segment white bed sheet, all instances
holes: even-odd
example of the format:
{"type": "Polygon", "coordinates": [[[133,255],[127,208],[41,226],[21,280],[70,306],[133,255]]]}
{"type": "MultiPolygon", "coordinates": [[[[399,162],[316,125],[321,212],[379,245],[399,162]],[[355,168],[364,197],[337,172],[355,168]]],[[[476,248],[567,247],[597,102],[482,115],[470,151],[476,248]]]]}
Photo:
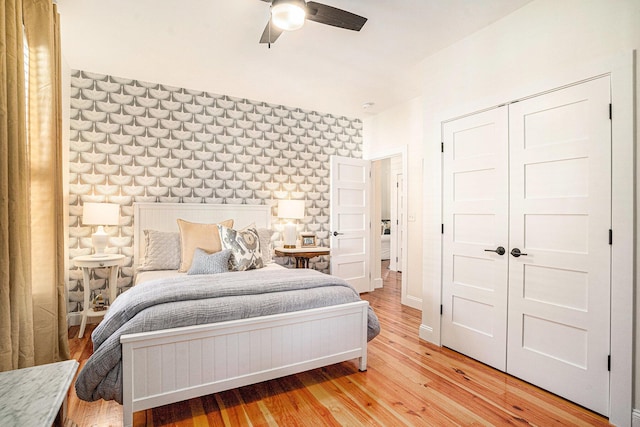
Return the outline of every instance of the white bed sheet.
{"type": "MultiPolygon", "coordinates": [[[[134,285],[137,285],[146,281],[162,278],[171,277],[181,276],[185,276],[188,274],[177,270],[154,270],[152,271],[141,271],[137,272],[134,285]]],[[[266,264],[263,268],[265,270],[273,270],[284,269],[286,268],[274,262],[266,264]]]]}

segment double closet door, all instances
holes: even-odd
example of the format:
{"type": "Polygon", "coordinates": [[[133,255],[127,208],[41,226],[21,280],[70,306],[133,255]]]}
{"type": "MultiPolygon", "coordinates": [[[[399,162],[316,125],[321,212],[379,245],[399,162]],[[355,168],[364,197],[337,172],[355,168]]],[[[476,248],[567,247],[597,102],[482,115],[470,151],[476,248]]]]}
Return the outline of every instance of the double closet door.
{"type": "Polygon", "coordinates": [[[448,122],[443,125],[444,147],[443,182],[443,272],[442,344],[605,415],[609,412],[610,289],[611,165],[610,82],[607,76],[448,122]]]}

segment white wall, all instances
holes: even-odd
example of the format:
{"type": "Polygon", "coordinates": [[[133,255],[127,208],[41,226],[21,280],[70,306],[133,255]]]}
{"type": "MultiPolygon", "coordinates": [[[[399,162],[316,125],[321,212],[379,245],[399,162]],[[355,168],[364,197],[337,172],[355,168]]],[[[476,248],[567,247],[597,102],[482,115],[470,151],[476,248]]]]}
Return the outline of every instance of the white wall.
{"type": "Polygon", "coordinates": [[[390,219],[390,205],[391,201],[390,196],[390,162],[388,158],[380,160],[380,190],[381,202],[380,211],[381,219],[390,219]]]}
{"type": "MultiPolygon", "coordinates": [[[[371,174],[373,193],[371,196],[371,203],[372,207],[371,220],[372,225],[370,234],[372,253],[372,260],[379,260],[381,252],[380,229],[376,224],[380,224],[382,207],[382,191],[381,172],[383,161],[373,161],[371,164],[371,174]]],[[[378,288],[383,286],[382,271],[380,262],[373,262],[371,265],[373,281],[373,287],[378,288]]]]}
{"type": "MultiPolygon", "coordinates": [[[[421,96],[365,121],[365,152],[399,141],[398,136],[409,139],[409,157],[413,167],[409,168],[410,202],[416,212],[414,196],[424,200],[423,226],[424,230],[422,249],[415,248],[418,239],[414,239],[411,264],[414,269],[416,253],[423,253],[423,323],[420,336],[439,343],[439,331],[441,187],[440,121],[488,107],[553,87],[545,87],[547,76],[573,73],[580,66],[635,49],[640,50],[640,0],[537,0],[486,28],[424,60],[420,65],[424,83],[421,96]],[[417,184],[420,171],[417,158],[424,156],[425,185],[417,184]],[[419,123],[423,130],[407,134],[407,129],[415,129],[419,123]]],[[[636,368],[635,391],[640,385],[639,352],[635,351],[636,368]]],[[[412,289],[414,293],[418,278],[413,277],[412,289]]],[[[640,407],[640,397],[636,397],[634,407],[640,407]]],[[[639,111],[636,99],[636,124],[639,111]]],[[[415,229],[408,234],[415,236],[415,229]]]]}

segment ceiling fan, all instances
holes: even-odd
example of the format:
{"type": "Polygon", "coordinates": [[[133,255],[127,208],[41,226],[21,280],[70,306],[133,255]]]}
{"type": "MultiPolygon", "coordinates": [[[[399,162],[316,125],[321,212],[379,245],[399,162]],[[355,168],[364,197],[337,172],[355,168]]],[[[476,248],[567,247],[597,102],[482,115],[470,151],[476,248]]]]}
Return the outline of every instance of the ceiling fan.
{"type": "Polygon", "coordinates": [[[309,20],[324,24],[359,32],[368,19],[341,9],[312,1],[298,0],[261,0],[271,3],[271,18],[267,24],[260,39],[260,43],[274,43],[281,34],[285,31],[292,31],[301,28],[304,24],[305,20],[309,20]]]}

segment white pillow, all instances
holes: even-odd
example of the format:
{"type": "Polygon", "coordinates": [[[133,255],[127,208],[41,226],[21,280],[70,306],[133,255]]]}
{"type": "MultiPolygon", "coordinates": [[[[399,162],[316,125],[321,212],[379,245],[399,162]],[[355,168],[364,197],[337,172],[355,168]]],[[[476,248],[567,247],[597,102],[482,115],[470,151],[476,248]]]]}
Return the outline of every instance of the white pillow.
{"type": "Polygon", "coordinates": [[[155,230],[144,230],[144,241],[145,247],[143,264],[137,269],[142,270],[177,270],[180,264],[181,259],[180,240],[180,235],[176,232],[163,232],[155,230]]]}

